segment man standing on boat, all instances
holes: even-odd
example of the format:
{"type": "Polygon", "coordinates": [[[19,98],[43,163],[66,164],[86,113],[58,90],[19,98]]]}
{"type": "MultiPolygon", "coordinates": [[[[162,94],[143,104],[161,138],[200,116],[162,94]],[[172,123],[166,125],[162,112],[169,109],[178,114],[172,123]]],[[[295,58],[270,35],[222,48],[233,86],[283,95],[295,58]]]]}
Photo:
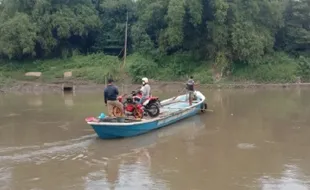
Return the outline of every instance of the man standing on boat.
{"type": "Polygon", "coordinates": [[[104,90],[104,100],[107,107],[108,105],[108,114],[111,118],[114,114],[113,113],[113,108],[116,107],[120,109],[121,111],[121,117],[123,117],[124,113],[123,106],[117,99],[117,97],[119,93],[118,89],[113,83],[113,79],[108,79],[108,84],[106,88],[104,90]]]}
{"type": "Polygon", "coordinates": [[[142,96],[139,103],[142,104],[144,100],[147,100],[145,99],[149,98],[151,89],[150,85],[148,83],[148,78],[144,77],[143,79],[142,77],[142,86],[140,90],[142,94],[142,96]]]}
{"type": "Polygon", "coordinates": [[[188,92],[189,102],[190,105],[192,105],[192,101],[195,89],[194,91],[194,89],[195,81],[194,83],[193,76],[190,76],[190,78],[187,82],[186,84],[186,88],[188,92]]]}

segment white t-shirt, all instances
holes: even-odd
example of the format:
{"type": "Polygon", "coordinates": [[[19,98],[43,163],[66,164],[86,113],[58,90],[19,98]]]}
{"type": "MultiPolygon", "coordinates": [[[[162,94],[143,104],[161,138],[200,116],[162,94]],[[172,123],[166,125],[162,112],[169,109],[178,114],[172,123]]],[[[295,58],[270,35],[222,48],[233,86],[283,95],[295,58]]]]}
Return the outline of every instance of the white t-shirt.
{"type": "Polygon", "coordinates": [[[145,84],[145,85],[141,87],[142,96],[145,97],[149,97],[150,95],[150,91],[151,89],[149,84],[145,84]]]}

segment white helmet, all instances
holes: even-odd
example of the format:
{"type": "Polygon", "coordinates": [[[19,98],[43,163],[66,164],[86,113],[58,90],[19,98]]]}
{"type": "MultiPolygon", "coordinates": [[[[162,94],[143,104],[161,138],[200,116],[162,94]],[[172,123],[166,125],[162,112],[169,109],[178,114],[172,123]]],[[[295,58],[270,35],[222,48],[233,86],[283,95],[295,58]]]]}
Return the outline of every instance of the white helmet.
{"type": "Polygon", "coordinates": [[[142,82],[147,83],[148,83],[148,78],[144,77],[143,79],[142,77],[142,82]]]}

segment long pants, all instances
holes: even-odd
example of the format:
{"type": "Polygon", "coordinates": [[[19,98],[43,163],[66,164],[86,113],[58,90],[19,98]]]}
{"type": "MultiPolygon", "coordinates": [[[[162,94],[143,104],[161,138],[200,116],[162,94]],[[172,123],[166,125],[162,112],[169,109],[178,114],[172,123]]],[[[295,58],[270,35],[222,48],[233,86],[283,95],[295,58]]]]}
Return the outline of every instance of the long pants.
{"type": "Polygon", "coordinates": [[[192,105],[192,103],[194,96],[194,91],[192,91],[188,90],[188,96],[189,104],[192,105]]]}
{"type": "Polygon", "coordinates": [[[148,98],[144,96],[142,96],[139,102],[140,104],[144,103],[142,102],[148,98]]]}
{"type": "Polygon", "coordinates": [[[116,107],[118,107],[121,111],[121,117],[125,116],[124,115],[124,112],[122,103],[118,102],[120,101],[114,100],[115,101],[108,100],[107,102],[108,110],[108,114],[110,117],[115,115],[113,113],[113,108],[116,107]]]}

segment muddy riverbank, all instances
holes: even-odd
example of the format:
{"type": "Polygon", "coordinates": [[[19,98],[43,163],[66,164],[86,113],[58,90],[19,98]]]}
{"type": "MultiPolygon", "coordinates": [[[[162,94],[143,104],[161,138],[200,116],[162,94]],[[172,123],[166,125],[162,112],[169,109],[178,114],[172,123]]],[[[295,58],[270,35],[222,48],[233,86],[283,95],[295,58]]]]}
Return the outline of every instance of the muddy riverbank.
{"type": "MultiPolygon", "coordinates": [[[[29,81],[18,81],[8,85],[0,88],[0,93],[14,92],[27,93],[63,93],[63,87],[67,85],[71,86],[73,91],[78,92],[85,92],[102,91],[106,85],[102,84],[97,84],[89,82],[77,81],[60,81],[56,83],[29,82],[29,81]]],[[[282,88],[310,88],[310,83],[296,83],[274,84],[269,84],[247,83],[222,83],[220,84],[201,84],[197,85],[197,89],[259,89],[282,88]]],[[[153,91],[181,91],[184,87],[184,83],[180,82],[160,82],[156,81],[151,83],[153,91]]],[[[139,87],[139,84],[130,84],[116,83],[120,90],[121,91],[130,91],[139,87]]]]}

